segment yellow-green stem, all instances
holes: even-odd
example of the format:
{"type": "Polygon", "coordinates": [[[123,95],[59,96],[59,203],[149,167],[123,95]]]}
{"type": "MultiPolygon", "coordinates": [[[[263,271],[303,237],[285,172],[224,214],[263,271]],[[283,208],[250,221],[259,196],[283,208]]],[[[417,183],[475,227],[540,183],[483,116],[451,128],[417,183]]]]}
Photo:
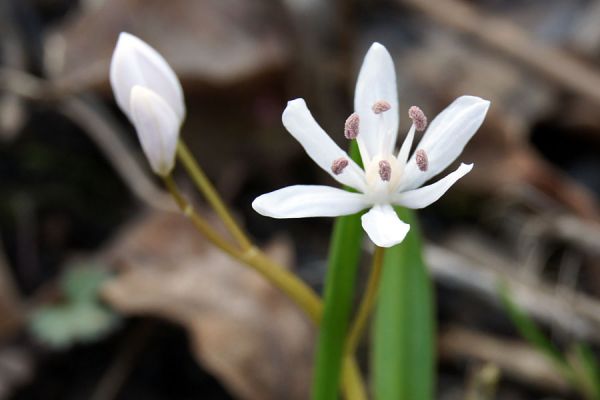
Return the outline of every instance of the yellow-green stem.
{"type": "MultiPolygon", "coordinates": [[[[223,239],[196,211],[181,193],[171,175],[169,175],[163,178],[166,186],[184,215],[188,217],[199,232],[215,245],[234,258],[252,268],[281,290],[302,309],[316,326],[320,325],[322,314],[322,302],[316,293],[308,286],[285,268],[273,261],[254,245],[244,250],[240,250],[223,239]]],[[[348,353],[345,360],[343,376],[343,387],[345,396],[349,400],[366,400],[366,391],[357,365],[352,353],[348,353]]]]}
{"type": "Polygon", "coordinates": [[[342,388],[344,396],[348,400],[364,400],[368,399],[365,387],[362,380],[362,376],[357,363],[353,355],[349,354],[344,357],[344,363],[342,373],[342,388]]]}
{"type": "Polygon", "coordinates": [[[203,194],[208,202],[223,222],[230,233],[238,243],[243,250],[248,250],[253,247],[252,243],[235,221],[235,220],[227,208],[216,190],[200,166],[192,155],[183,141],[179,140],[177,147],[177,154],[179,159],[197,187],[203,194]]]}
{"type": "Polygon", "coordinates": [[[228,254],[236,258],[240,258],[240,251],[234,246],[225,240],[212,228],[208,222],[197,213],[193,207],[182,195],[172,177],[169,175],[164,177],[163,177],[166,187],[174,199],[184,215],[190,219],[195,228],[216,246],[228,254]]]}
{"type": "Polygon", "coordinates": [[[322,304],[320,299],[314,291],[301,280],[283,266],[277,264],[256,247],[252,247],[250,251],[245,252],[239,260],[250,266],[274,284],[301,307],[313,322],[319,326],[322,313],[322,304]]]}
{"type": "Polygon", "coordinates": [[[370,313],[376,301],[384,256],[384,248],[376,246],[373,261],[366,289],[358,311],[349,331],[346,348],[346,354],[350,355],[355,353],[370,313]]]}

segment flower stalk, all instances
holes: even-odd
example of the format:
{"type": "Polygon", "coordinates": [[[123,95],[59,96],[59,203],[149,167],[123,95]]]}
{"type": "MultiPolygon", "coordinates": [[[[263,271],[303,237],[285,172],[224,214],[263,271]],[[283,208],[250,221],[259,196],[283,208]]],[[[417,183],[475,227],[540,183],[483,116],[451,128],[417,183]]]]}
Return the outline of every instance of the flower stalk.
{"type": "Polygon", "coordinates": [[[253,246],[251,241],[235,221],[233,217],[221,199],[216,190],[200,166],[192,155],[184,142],[180,139],[177,146],[177,156],[179,160],[183,165],[199,191],[203,194],[211,206],[223,222],[227,229],[243,250],[250,250],[253,246]]]}
{"type": "MultiPolygon", "coordinates": [[[[239,249],[222,238],[195,209],[182,194],[171,175],[166,175],[163,179],[165,185],[184,215],[189,218],[195,228],[213,244],[237,260],[253,269],[281,290],[305,312],[309,318],[317,327],[320,323],[323,309],[321,300],[313,290],[283,266],[276,263],[250,242],[250,247],[243,249],[239,249]]],[[[348,400],[363,400],[367,398],[361,375],[353,355],[348,353],[345,360],[343,376],[343,389],[345,396],[348,400]]],[[[189,165],[197,165],[195,160],[183,145],[184,154],[189,165]]],[[[218,201],[225,211],[230,215],[225,205],[220,198],[217,192],[213,188],[214,200],[218,201]]],[[[212,187],[206,176],[202,174],[207,183],[212,187]]],[[[243,233],[237,224],[236,229],[243,233]]],[[[232,218],[229,223],[236,224],[232,218]]]]}
{"type": "Polygon", "coordinates": [[[346,347],[346,354],[350,355],[355,353],[365,328],[369,316],[375,304],[378,292],[385,250],[385,248],[376,246],[374,252],[372,265],[366,288],[356,316],[351,326],[348,336],[346,347]]]}

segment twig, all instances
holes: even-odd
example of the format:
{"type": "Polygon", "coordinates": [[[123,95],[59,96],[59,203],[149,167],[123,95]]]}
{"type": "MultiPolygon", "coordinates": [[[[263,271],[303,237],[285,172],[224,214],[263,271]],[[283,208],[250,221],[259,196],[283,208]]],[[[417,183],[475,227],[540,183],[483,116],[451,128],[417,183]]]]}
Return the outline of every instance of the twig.
{"type": "Polygon", "coordinates": [[[133,369],[137,360],[145,346],[152,331],[152,323],[141,323],[126,337],[125,341],[121,347],[117,356],[112,364],[103,376],[90,397],[90,400],[113,400],[117,397],[123,385],[133,369]]]}
{"type": "Polygon", "coordinates": [[[402,4],[408,5],[426,14],[433,19],[449,27],[474,36],[485,44],[510,56],[549,78],[554,80],[565,88],[582,95],[600,105],[600,72],[557,48],[549,46],[536,39],[526,31],[506,20],[488,15],[465,3],[455,0],[397,0],[402,4]]]}
{"type": "Polygon", "coordinates": [[[135,195],[143,202],[151,206],[165,210],[174,211],[175,207],[167,194],[156,185],[123,140],[126,135],[101,104],[81,95],[77,95],[59,88],[52,83],[36,77],[25,72],[6,68],[0,68],[0,90],[5,90],[22,97],[34,101],[47,102],[55,107],[64,115],[70,119],[80,127],[100,149],[108,160],[135,195]]]}
{"type": "Polygon", "coordinates": [[[2,239],[0,234],[0,309],[3,313],[0,325],[3,331],[0,333],[0,337],[6,334],[10,334],[21,326],[24,320],[24,304],[13,274],[10,267],[8,259],[6,256],[2,239]]]}
{"type": "Polygon", "coordinates": [[[443,330],[439,340],[440,354],[441,358],[446,360],[467,359],[473,359],[492,363],[497,366],[509,376],[535,385],[540,388],[558,390],[564,392],[568,389],[568,385],[546,357],[528,345],[519,342],[503,340],[478,332],[459,327],[452,327],[449,329],[443,330]]]}
{"type": "Polygon", "coordinates": [[[580,339],[600,343],[600,302],[590,297],[567,288],[561,289],[559,296],[554,287],[540,282],[530,283],[519,279],[512,274],[510,266],[500,265],[490,257],[488,262],[484,265],[475,263],[468,258],[438,246],[429,244],[425,250],[426,262],[435,278],[445,282],[477,293],[482,297],[492,301],[497,301],[498,295],[498,283],[505,283],[510,289],[512,300],[521,308],[534,317],[569,335],[575,335],[580,339]]]}
{"type": "Polygon", "coordinates": [[[134,157],[131,150],[126,146],[121,138],[125,135],[99,103],[77,96],[64,99],[58,106],[59,110],[82,128],[90,138],[102,151],[113,167],[137,197],[144,202],[149,205],[162,210],[175,211],[175,207],[169,196],[155,184],[145,171],[141,167],[139,162],[134,157]]]}

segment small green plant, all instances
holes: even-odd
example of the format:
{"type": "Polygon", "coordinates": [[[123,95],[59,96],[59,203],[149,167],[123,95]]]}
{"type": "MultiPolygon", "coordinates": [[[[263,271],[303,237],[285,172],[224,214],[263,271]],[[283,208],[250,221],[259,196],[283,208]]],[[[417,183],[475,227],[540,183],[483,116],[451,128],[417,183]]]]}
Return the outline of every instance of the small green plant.
{"type": "Polygon", "coordinates": [[[99,339],[113,330],[119,321],[118,315],[106,307],[101,303],[98,295],[100,287],[109,277],[108,272],[99,265],[91,264],[69,266],[60,278],[60,290],[64,300],[59,304],[39,306],[32,314],[29,321],[29,329],[32,335],[39,341],[53,348],[62,349],[77,343],[84,343],[94,341],[99,339]]]}
{"type": "Polygon", "coordinates": [[[520,335],[524,337],[530,344],[549,359],[564,379],[587,400],[600,400],[600,370],[597,359],[588,345],[581,343],[576,343],[569,345],[564,353],[553,344],[551,340],[547,337],[530,317],[511,299],[509,289],[504,285],[500,285],[499,290],[500,298],[505,309],[520,335]]]}

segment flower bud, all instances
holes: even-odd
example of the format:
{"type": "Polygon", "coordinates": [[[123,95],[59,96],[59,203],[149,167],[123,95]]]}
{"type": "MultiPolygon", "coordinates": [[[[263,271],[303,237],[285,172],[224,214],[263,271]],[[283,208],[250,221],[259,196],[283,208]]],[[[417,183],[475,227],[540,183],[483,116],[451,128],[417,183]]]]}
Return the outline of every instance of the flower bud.
{"type": "Polygon", "coordinates": [[[177,117],[180,125],[185,116],[185,107],[182,88],[180,83],[174,72],[162,56],[155,50],[140,39],[128,33],[122,32],[119,37],[112,58],[110,68],[110,81],[117,103],[124,113],[132,120],[132,116],[130,106],[133,87],[137,85],[151,90],[160,97],[171,107],[177,117]]]}
{"type": "Polygon", "coordinates": [[[130,118],[135,127],[143,150],[154,172],[162,176],[169,175],[174,165],[180,125],[180,120],[178,116],[162,97],[155,92],[143,86],[137,85],[132,88],[128,109],[130,113],[130,118]]]}

